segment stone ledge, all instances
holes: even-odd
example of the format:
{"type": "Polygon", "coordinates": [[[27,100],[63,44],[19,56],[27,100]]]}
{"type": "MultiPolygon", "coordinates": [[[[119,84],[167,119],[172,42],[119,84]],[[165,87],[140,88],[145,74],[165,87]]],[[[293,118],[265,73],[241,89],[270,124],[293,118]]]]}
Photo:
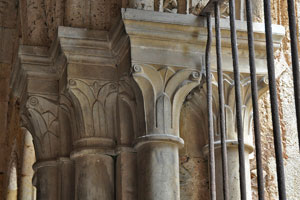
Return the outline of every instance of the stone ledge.
{"type": "MultiPolygon", "coordinates": [[[[159,64],[173,66],[184,66],[199,69],[200,71],[204,63],[205,48],[207,37],[206,23],[204,18],[191,15],[187,15],[136,10],[137,9],[122,9],[122,15],[127,33],[130,38],[132,62],[137,63],[159,64]]],[[[267,74],[266,52],[264,24],[260,23],[254,23],[254,33],[255,41],[257,74],[267,74]]],[[[237,35],[238,41],[240,69],[241,73],[249,73],[249,68],[247,28],[246,22],[241,21],[237,21],[237,35]]],[[[221,19],[220,25],[221,31],[223,66],[224,71],[232,71],[232,63],[229,19],[221,19]]],[[[279,25],[273,25],[273,33],[274,51],[280,47],[281,41],[285,33],[284,27],[279,25]]],[[[213,38],[212,55],[211,59],[212,69],[216,69],[215,42],[215,38],[213,38]]]]}

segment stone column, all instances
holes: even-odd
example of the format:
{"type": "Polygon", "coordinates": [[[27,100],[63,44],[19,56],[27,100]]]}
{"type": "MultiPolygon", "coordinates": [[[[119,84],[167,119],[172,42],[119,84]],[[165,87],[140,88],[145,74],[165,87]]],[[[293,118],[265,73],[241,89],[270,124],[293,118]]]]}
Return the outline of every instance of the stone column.
{"type": "MultiPolygon", "coordinates": [[[[229,177],[228,181],[229,191],[229,199],[233,200],[240,199],[240,182],[239,165],[238,144],[236,128],[236,116],[234,82],[232,73],[224,73],[224,86],[225,108],[225,112],[226,120],[225,118],[227,152],[228,166],[228,173],[229,177]]],[[[253,144],[252,125],[252,113],[251,90],[251,83],[248,76],[241,76],[241,86],[242,102],[243,104],[242,109],[243,125],[245,161],[246,188],[247,192],[247,199],[252,199],[251,194],[251,184],[250,169],[249,156],[254,150],[253,144]]],[[[223,180],[221,147],[220,130],[218,127],[219,123],[219,105],[215,104],[214,109],[215,145],[216,172],[217,200],[223,200],[223,180]]],[[[260,95],[267,90],[267,86],[264,75],[260,75],[257,77],[258,81],[258,87],[260,95]]],[[[217,83],[215,82],[213,101],[218,103],[217,83]]],[[[208,155],[208,146],[206,145],[204,149],[205,154],[208,155]]],[[[215,77],[213,81],[217,81],[215,77]]],[[[196,99],[192,101],[198,101],[196,99]]]]}
{"type": "Polygon", "coordinates": [[[37,189],[37,199],[74,199],[72,192],[74,192],[75,199],[114,199],[114,183],[115,163],[114,158],[115,154],[117,122],[116,117],[117,108],[118,78],[130,69],[129,50],[129,41],[122,24],[118,21],[107,31],[88,30],[79,28],[59,27],[57,38],[50,49],[42,47],[30,46],[20,46],[19,55],[19,61],[13,73],[12,84],[14,94],[20,98],[23,125],[32,133],[36,150],[37,160],[35,167],[35,173],[37,189]],[[73,174],[72,163],[75,163],[75,175],[73,174]],[[75,181],[75,187],[71,186],[75,181]]]}
{"type": "Polygon", "coordinates": [[[156,135],[143,137],[138,141],[136,147],[138,154],[137,153],[138,169],[138,196],[140,200],[144,199],[147,200],[158,200],[169,199],[180,200],[179,169],[179,160],[178,149],[183,146],[183,140],[178,137],[171,136],[160,134],[162,135],[154,136],[156,135]]]}
{"type": "Polygon", "coordinates": [[[102,152],[100,152],[95,149],[91,149],[85,151],[85,150],[73,153],[72,158],[75,163],[75,199],[81,200],[86,199],[86,200],[93,199],[101,199],[114,200],[114,158],[102,152]]]}
{"type": "Polygon", "coordinates": [[[58,159],[59,173],[59,177],[60,177],[59,181],[60,195],[60,200],[69,199],[74,199],[74,164],[72,160],[70,158],[66,157],[62,157],[58,159]]]}
{"type": "Polygon", "coordinates": [[[116,114],[116,97],[117,87],[113,82],[97,80],[90,82],[90,80],[82,79],[69,79],[69,91],[72,96],[72,100],[79,103],[78,107],[75,108],[77,114],[76,119],[80,125],[83,125],[77,133],[73,133],[73,145],[74,149],[71,155],[71,159],[74,160],[75,166],[75,200],[92,199],[101,199],[114,200],[114,159],[113,159],[115,143],[114,138],[116,127],[114,127],[116,114]]]}
{"type": "Polygon", "coordinates": [[[35,163],[33,167],[35,172],[36,183],[37,193],[37,199],[49,200],[58,199],[59,199],[58,194],[58,163],[55,159],[51,161],[44,161],[35,163]]]}
{"type": "Polygon", "coordinates": [[[179,117],[182,104],[187,94],[200,83],[200,73],[196,70],[181,67],[168,67],[156,65],[140,64],[133,64],[133,76],[135,80],[140,88],[143,98],[146,128],[145,133],[138,133],[135,143],[135,147],[137,151],[138,169],[138,200],[160,200],[169,199],[180,200],[179,172],[179,160],[178,149],[182,146],[184,142],[179,136],[179,117]]]}
{"type": "MultiPolygon", "coordinates": [[[[239,164],[238,145],[237,140],[228,140],[226,141],[227,145],[228,171],[229,187],[229,199],[232,200],[240,199],[240,185],[239,178],[240,180],[239,168],[239,164]]],[[[217,198],[218,200],[222,200],[223,198],[223,180],[222,165],[222,161],[221,148],[220,141],[216,141],[215,146],[216,171],[216,183],[218,183],[216,186],[217,194],[217,198]]],[[[250,163],[249,162],[249,154],[253,152],[253,146],[249,144],[245,144],[245,149],[244,147],[245,155],[245,163],[246,183],[247,195],[247,199],[250,200],[252,199],[251,190],[250,163]]]]}
{"type": "Polygon", "coordinates": [[[121,148],[116,160],[116,196],[117,200],[137,200],[137,159],[136,152],[133,151],[132,148],[121,148]]]}
{"type": "Polygon", "coordinates": [[[32,168],[33,165],[35,161],[35,153],[31,134],[26,130],[25,132],[24,130],[25,136],[24,142],[23,159],[22,170],[21,175],[22,175],[21,179],[20,190],[20,199],[26,199],[30,200],[32,197],[34,190],[33,192],[33,188],[32,181],[34,172],[32,168]]]}
{"type": "MultiPolygon", "coordinates": [[[[36,162],[33,167],[35,172],[36,183],[37,191],[37,198],[40,199],[50,200],[51,199],[59,199],[59,189],[58,185],[59,181],[58,172],[58,166],[57,157],[59,153],[58,113],[58,107],[56,103],[57,96],[53,95],[35,95],[31,93],[22,109],[22,118],[23,126],[27,128],[33,136],[33,141],[35,145],[36,157],[36,162]]],[[[43,79],[36,82],[36,87],[41,84],[39,81],[43,81],[43,79]]],[[[29,89],[33,89],[30,86],[29,89]]],[[[31,82],[28,84],[32,84],[31,82]]]]}
{"type": "Polygon", "coordinates": [[[132,143],[139,129],[138,122],[137,124],[138,119],[144,119],[139,117],[139,112],[142,116],[142,105],[136,102],[142,102],[135,93],[135,89],[139,90],[138,89],[133,79],[125,76],[126,77],[122,77],[119,83],[118,108],[118,120],[119,124],[117,133],[116,164],[116,200],[137,200],[137,176],[138,178],[137,169],[137,154],[135,150],[132,145],[132,143]]]}
{"type": "Polygon", "coordinates": [[[71,103],[65,107],[71,108],[70,116],[72,127],[72,145],[73,147],[70,158],[75,162],[75,200],[82,200],[98,199],[113,200],[115,197],[115,158],[116,136],[118,126],[117,115],[117,103],[119,83],[118,82],[119,76],[125,72],[130,68],[128,54],[129,50],[128,45],[128,38],[125,34],[122,23],[116,23],[110,32],[63,27],[59,27],[58,36],[62,50],[62,53],[66,60],[65,65],[62,65],[62,70],[60,82],[60,91],[68,98],[71,103]]]}

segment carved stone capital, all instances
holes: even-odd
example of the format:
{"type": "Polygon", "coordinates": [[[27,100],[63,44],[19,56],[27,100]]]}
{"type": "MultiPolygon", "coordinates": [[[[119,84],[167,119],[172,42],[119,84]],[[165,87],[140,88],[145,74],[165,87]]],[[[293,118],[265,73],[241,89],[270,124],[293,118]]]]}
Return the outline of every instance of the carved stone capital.
{"type": "Polygon", "coordinates": [[[79,123],[79,135],[75,137],[75,141],[74,146],[81,146],[90,143],[96,145],[96,143],[106,144],[110,146],[113,141],[107,141],[114,139],[116,119],[116,110],[117,90],[118,86],[116,82],[96,80],[78,79],[69,79],[68,90],[73,101],[75,105],[77,122],[79,123]]]}
{"type": "MultiPolygon", "coordinates": [[[[117,126],[117,109],[122,106],[118,105],[119,99],[125,100],[128,87],[122,86],[122,81],[120,77],[128,75],[130,70],[129,43],[129,38],[125,32],[123,23],[119,19],[109,31],[91,30],[80,28],[62,27],[58,27],[57,37],[50,48],[34,46],[21,45],[19,49],[19,55],[15,61],[11,83],[13,90],[15,96],[19,97],[21,105],[26,105],[27,99],[33,96],[55,96],[59,99],[55,100],[59,106],[59,111],[57,115],[62,123],[60,132],[68,134],[72,131],[72,143],[75,148],[79,148],[102,145],[109,147],[115,146],[115,141],[119,126],[117,126]]],[[[130,111],[136,107],[131,104],[135,101],[135,96],[133,93],[127,103],[131,102],[130,111]]],[[[67,155],[69,149],[63,148],[63,155],[67,155]]],[[[71,140],[69,136],[63,138],[63,143],[67,140],[71,140]]],[[[135,111],[132,111],[132,122],[135,118],[135,111]]],[[[130,134],[134,135],[135,129],[130,134]]],[[[132,143],[127,141],[127,145],[132,143]]],[[[137,126],[137,122],[133,123],[137,126]]]]}
{"type": "Polygon", "coordinates": [[[143,98],[145,117],[144,115],[146,126],[146,135],[160,135],[165,134],[179,137],[179,117],[182,104],[187,94],[194,88],[200,84],[201,76],[200,72],[194,69],[188,69],[190,68],[146,64],[134,64],[132,68],[134,81],[136,81],[141,91],[143,98]]]}
{"type": "MultiPolygon", "coordinates": [[[[225,109],[225,125],[226,129],[227,139],[231,141],[237,141],[236,124],[236,116],[235,93],[235,86],[232,72],[227,72],[223,74],[224,99],[225,109]]],[[[241,74],[240,79],[241,96],[242,102],[242,107],[243,129],[245,137],[245,142],[252,146],[252,123],[253,119],[252,112],[251,83],[250,76],[249,74],[241,74]]],[[[203,125],[201,128],[203,133],[208,133],[207,126],[207,102],[206,83],[204,83],[200,90],[196,90],[191,93],[187,98],[186,105],[191,107],[194,112],[193,113],[198,120],[200,120],[203,125]]],[[[220,140],[220,129],[219,102],[217,74],[216,72],[213,72],[212,84],[213,90],[213,97],[212,95],[213,107],[214,131],[216,140],[220,140]]],[[[266,75],[257,75],[258,95],[260,96],[268,90],[267,84],[266,75]]],[[[207,134],[204,134],[207,141],[207,134]]]]}
{"type": "Polygon", "coordinates": [[[29,96],[27,101],[25,107],[21,109],[22,114],[22,118],[24,126],[30,131],[33,136],[35,148],[36,149],[37,159],[45,159],[56,158],[60,151],[59,145],[60,145],[59,125],[58,114],[58,105],[55,98],[51,99],[41,96],[29,96]]]}

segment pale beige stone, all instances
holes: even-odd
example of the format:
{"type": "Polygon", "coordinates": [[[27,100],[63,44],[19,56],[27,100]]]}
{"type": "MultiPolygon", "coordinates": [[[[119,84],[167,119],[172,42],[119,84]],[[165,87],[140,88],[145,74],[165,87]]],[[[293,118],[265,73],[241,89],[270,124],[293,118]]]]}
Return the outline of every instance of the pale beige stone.
{"type": "Polygon", "coordinates": [[[20,199],[25,199],[23,200],[31,199],[34,193],[33,188],[32,181],[34,173],[32,167],[36,159],[35,158],[35,153],[31,134],[27,131],[25,132],[24,130],[25,134],[24,141],[23,159],[21,175],[21,180],[19,193],[20,195],[20,199]]]}
{"type": "Polygon", "coordinates": [[[138,148],[138,153],[137,157],[138,163],[138,194],[139,200],[158,200],[171,199],[178,200],[180,199],[179,180],[179,164],[178,149],[177,145],[160,142],[150,142],[138,148]]]}

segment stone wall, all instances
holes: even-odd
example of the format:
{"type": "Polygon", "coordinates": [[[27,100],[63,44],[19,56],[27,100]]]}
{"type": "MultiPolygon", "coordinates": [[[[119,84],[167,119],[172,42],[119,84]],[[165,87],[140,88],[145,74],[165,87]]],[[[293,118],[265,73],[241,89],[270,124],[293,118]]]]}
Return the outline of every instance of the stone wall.
{"type": "MultiPolygon", "coordinates": [[[[300,199],[300,195],[298,191],[300,190],[300,170],[299,166],[300,160],[296,122],[294,100],[294,96],[290,51],[290,44],[288,26],[287,2],[283,0],[273,0],[272,4],[273,24],[278,24],[283,25],[286,29],[286,35],[284,38],[280,49],[275,52],[275,58],[278,96],[280,117],[283,146],[283,153],[285,168],[287,199],[300,199]]],[[[186,200],[193,200],[205,198],[208,194],[208,175],[207,160],[200,154],[196,155],[187,150],[190,145],[186,141],[186,147],[181,152],[181,165],[180,169],[181,181],[181,199],[186,200]]],[[[275,156],[274,149],[271,112],[270,104],[269,91],[261,97],[259,102],[260,110],[263,158],[263,165],[265,185],[265,199],[278,199],[276,172],[275,156]]],[[[257,199],[256,167],[254,155],[251,155],[251,166],[252,192],[252,199],[257,199]]],[[[254,19],[255,22],[263,22],[263,2],[259,0],[253,5],[254,19]]],[[[182,124],[187,123],[191,124],[189,115],[184,114],[190,111],[188,105],[183,106],[183,119],[182,124]]],[[[299,12],[300,14],[300,1],[298,0],[296,2],[297,28],[300,21],[299,12]]],[[[194,127],[189,127],[190,132],[182,126],[182,133],[191,135],[198,134],[193,131],[194,127]]],[[[201,8],[201,2],[197,5],[201,8]]],[[[193,140],[200,137],[197,135],[193,140]]],[[[187,136],[191,138],[196,136],[187,136]]]]}
{"type": "MultiPolygon", "coordinates": [[[[287,2],[282,0],[273,0],[272,5],[273,23],[283,25],[286,29],[286,35],[283,40],[281,48],[275,53],[276,63],[277,87],[281,127],[283,146],[283,154],[284,160],[286,181],[287,199],[299,199],[300,180],[299,178],[300,170],[299,166],[300,160],[296,122],[295,108],[294,103],[294,94],[292,72],[290,52],[290,43],[288,27],[288,21],[287,2]]],[[[263,156],[266,199],[278,199],[277,185],[275,160],[273,140],[272,123],[270,105],[269,93],[265,93],[259,101],[260,105],[263,156]]],[[[254,198],[256,195],[256,185],[255,180],[256,176],[255,167],[255,161],[253,158],[252,165],[253,190],[254,198]]],[[[298,0],[296,2],[297,29],[298,28],[297,32],[299,33],[299,13],[300,1],[298,0]]],[[[258,13],[262,13],[261,9],[258,13]]],[[[258,20],[262,20],[260,16],[258,20]]]]}
{"type": "Polygon", "coordinates": [[[16,53],[15,50],[18,44],[18,20],[17,1],[13,0],[0,0],[0,148],[0,199],[5,199],[7,186],[9,181],[9,173],[11,170],[13,159],[16,159],[17,169],[20,168],[22,160],[23,139],[19,124],[18,106],[15,102],[15,99],[10,97],[10,90],[9,85],[12,62],[13,58],[16,53]]]}

